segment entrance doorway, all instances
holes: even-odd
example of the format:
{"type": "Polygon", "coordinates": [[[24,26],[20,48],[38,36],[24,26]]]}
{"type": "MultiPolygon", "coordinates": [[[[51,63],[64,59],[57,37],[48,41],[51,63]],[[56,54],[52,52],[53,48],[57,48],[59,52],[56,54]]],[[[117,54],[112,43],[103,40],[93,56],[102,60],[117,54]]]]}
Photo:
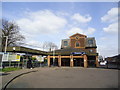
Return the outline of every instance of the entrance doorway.
{"type": "Polygon", "coordinates": [[[70,66],[70,58],[62,58],[61,61],[61,66],[70,66]]]}
{"type": "Polygon", "coordinates": [[[50,66],[58,66],[58,58],[55,58],[53,61],[53,58],[50,58],[50,66]]]}
{"type": "Polygon", "coordinates": [[[74,63],[74,66],[77,66],[84,67],[84,59],[82,58],[75,58],[73,59],[74,63]]]}
{"type": "Polygon", "coordinates": [[[94,56],[88,56],[88,67],[96,67],[96,57],[94,56]]]}

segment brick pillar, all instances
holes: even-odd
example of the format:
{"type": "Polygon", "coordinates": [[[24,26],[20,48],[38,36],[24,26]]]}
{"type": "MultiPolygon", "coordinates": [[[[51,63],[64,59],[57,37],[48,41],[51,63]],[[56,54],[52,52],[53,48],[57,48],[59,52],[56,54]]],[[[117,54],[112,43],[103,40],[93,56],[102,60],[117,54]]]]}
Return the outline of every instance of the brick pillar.
{"type": "Polygon", "coordinates": [[[98,56],[96,56],[96,67],[99,67],[98,56]]]}
{"type": "Polygon", "coordinates": [[[74,66],[73,59],[73,55],[71,55],[70,58],[70,67],[73,67],[74,66]]]}
{"type": "Polygon", "coordinates": [[[61,66],[61,55],[59,55],[58,60],[58,64],[60,68],[61,66]]]}
{"type": "Polygon", "coordinates": [[[48,65],[50,68],[50,56],[49,54],[47,58],[48,60],[48,65]]]}
{"type": "Polygon", "coordinates": [[[84,55],[84,68],[87,68],[88,66],[88,64],[87,55],[84,55]]]}

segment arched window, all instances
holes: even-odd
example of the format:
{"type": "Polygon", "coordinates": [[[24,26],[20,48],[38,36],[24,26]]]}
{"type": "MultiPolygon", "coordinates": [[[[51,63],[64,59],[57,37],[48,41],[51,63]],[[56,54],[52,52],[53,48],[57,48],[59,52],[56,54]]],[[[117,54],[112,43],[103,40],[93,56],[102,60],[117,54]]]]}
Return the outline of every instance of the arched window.
{"type": "Polygon", "coordinates": [[[76,47],[80,47],[80,43],[78,42],[76,42],[76,47]]]}

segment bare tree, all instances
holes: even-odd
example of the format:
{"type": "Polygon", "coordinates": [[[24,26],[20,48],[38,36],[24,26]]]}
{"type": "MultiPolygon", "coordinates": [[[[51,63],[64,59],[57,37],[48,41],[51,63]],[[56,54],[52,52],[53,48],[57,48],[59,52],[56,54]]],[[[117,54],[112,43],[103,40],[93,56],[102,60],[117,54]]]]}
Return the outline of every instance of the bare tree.
{"type": "Polygon", "coordinates": [[[23,35],[21,35],[19,31],[21,29],[19,27],[15,22],[6,20],[4,19],[2,19],[2,48],[5,47],[5,43],[6,39],[4,36],[7,36],[8,38],[7,46],[10,46],[17,45],[19,41],[21,41],[25,39],[23,35]]]}
{"type": "Polygon", "coordinates": [[[57,49],[57,45],[56,44],[52,42],[48,42],[49,51],[51,51],[55,49],[57,49]]]}
{"type": "Polygon", "coordinates": [[[51,42],[44,42],[43,45],[43,51],[45,49],[49,49],[47,50],[52,51],[54,49],[58,49],[58,47],[55,43],[51,42]]]}
{"type": "Polygon", "coordinates": [[[45,42],[44,42],[42,46],[44,52],[44,49],[47,49],[47,44],[49,43],[45,42]]]}

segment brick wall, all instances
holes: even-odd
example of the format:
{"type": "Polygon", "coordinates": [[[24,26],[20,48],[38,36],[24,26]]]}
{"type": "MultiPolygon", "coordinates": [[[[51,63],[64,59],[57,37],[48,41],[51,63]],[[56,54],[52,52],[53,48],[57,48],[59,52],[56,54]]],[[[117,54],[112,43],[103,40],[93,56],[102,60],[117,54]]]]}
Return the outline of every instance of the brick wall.
{"type": "Polygon", "coordinates": [[[80,43],[80,47],[78,48],[82,48],[85,47],[85,38],[78,38],[80,39],[75,40],[77,39],[70,39],[70,45],[72,48],[76,48],[76,42],[79,42],[80,43]]]}

